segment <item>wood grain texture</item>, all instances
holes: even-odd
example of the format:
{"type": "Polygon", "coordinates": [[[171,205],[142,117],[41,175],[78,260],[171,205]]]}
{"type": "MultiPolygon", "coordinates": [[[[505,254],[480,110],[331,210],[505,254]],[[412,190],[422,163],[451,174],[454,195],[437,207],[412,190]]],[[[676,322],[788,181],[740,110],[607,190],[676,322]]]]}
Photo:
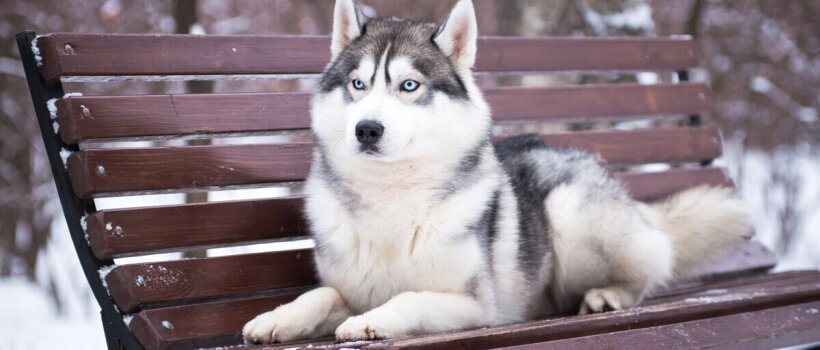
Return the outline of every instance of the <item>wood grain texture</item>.
{"type": "MultiPolygon", "coordinates": [[[[39,37],[38,42],[43,60],[42,72],[46,79],[52,81],[62,76],[170,75],[257,74],[320,73],[329,60],[329,36],[243,36],[144,34],[90,34],[52,33],[39,37]]],[[[477,71],[492,72],[517,72],[573,70],[683,70],[697,65],[695,46],[691,39],[622,37],[593,38],[540,37],[481,37],[478,41],[477,71]]]]}
{"type": "Polygon", "coordinates": [[[105,278],[112,297],[122,311],[128,313],[133,312],[141,305],[241,294],[293,287],[308,286],[317,283],[314,271],[311,249],[291,251],[263,253],[150,263],[123,265],[115,268],[105,278]],[[140,276],[143,283],[136,283],[140,276]]]}
{"type": "Polygon", "coordinates": [[[515,121],[586,121],[619,118],[632,118],[640,116],[670,116],[707,113],[712,109],[708,89],[704,84],[683,82],[679,84],[642,85],[629,83],[621,84],[582,85],[551,87],[506,87],[487,89],[484,95],[492,110],[494,120],[498,122],[515,121]]]}
{"type": "MultiPolygon", "coordinates": [[[[706,286],[706,292],[679,295],[674,298],[666,298],[664,302],[620,311],[589,315],[560,317],[546,320],[525,322],[511,325],[385,341],[340,345],[340,346],[378,349],[383,348],[414,348],[437,349],[466,348],[482,349],[585,336],[686,322],[818,301],[820,297],[820,274],[813,271],[782,277],[778,274],[765,276],[745,284],[717,289],[706,286]]],[[[132,322],[131,327],[146,349],[166,349],[193,348],[207,346],[224,346],[241,343],[240,332],[243,324],[258,314],[289,300],[292,296],[283,297],[275,296],[144,310],[139,312],[132,322]],[[171,322],[175,327],[171,330],[161,326],[163,320],[171,322]]],[[[279,344],[277,348],[291,348],[295,344],[279,344]]],[[[311,341],[316,346],[327,342],[311,341]]]]}
{"type": "MultiPolygon", "coordinates": [[[[724,279],[735,276],[739,271],[745,273],[758,273],[765,272],[776,266],[778,260],[776,254],[757,241],[747,241],[742,244],[727,252],[721,257],[714,257],[716,260],[704,262],[704,265],[691,271],[687,276],[680,278],[681,281],[700,281],[716,279],[724,279]]],[[[750,232],[749,237],[754,236],[750,232]]]]}
{"type": "Polygon", "coordinates": [[[468,348],[483,349],[526,344],[643,328],[755,311],[776,307],[812,302],[820,300],[820,276],[815,272],[811,274],[792,278],[726,288],[718,290],[712,289],[702,293],[681,295],[676,298],[669,298],[663,303],[637,307],[625,310],[600,314],[563,317],[555,319],[448,334],[441,334],[396,341],[385,344],[390,346],[412,349],[437,349],[468,348]]]}
{"type": "Polygon", "coordinates": [[[171,307],[147,310],[138,313],[131,321],[130,328],[143,346],[148,350],[189,349],[203,348],[231,344],[238,344],[242,343],[240,332],[243,325],[258,314],[275,308],[296,298],[298,294],[283,294],[285,295],[269,296],[199,304],[187,306],[171,307]],[[170,321],[174,329],[168,329],[162,325],[163,321],[170,321]]]}
{"type": "Polygon", "coordinates": [[[92,195],[128,192],[142,192],[175,189],[201,190],[215,187],[262,184],[303,180],[308,174],[313,143],[293,143],[281,145],[196,146],[182,147],[159,147],[132,149],[96,149],[77,152],[69,157],[67,166],[74,190],[78,196],[87,198],[92,195]]]}
{"type": "Polygon", "coordinates": [[[102,210],[88,216],[87,221],[87,231],[91,248],[97,258],[102,259],[126,256],[149,252],[160,252],[176,248],[218,246],[251,243],[288,237],[307,235],[307,225],[302,216],[304,202],[302,196],[276,199],[202,203],[115,210],[102,210]]]}
{"type": "MultiPolygon", "coordinates": [[[[103,210],[89,215],[87,222],[88,239],[95,255],[100,259],[144,254],[188,248],[227,246],[240,243],[305,235],[307,224],[301,216],[303,201],[301,197],[229,202],[218,202],[125,209],[103,210]]],[[[632,195],[641,200],[657,199],[686,188],[702,184],[717,186],[732,186],[732,182],[721,168],[705,168],[701,169],[683,169],[654,173],[619,173],[615,175],[631,190],[632,195]]]]}
{"type": "MultiPolygon", "coordinates": [[[[77,152],[69,157],[67,165],[75,193],[84,198],[120,193],[178,190],[199,190],[227,186],[256,185],[303,180],[308,175],[313,144],[309,143],[287,144],[171,147],[160,147],[129,149],[90,149],[77,152]]],[[[543,139],[549,144],[557,148],[573,147],[589,151],[609,164],[634,164],[658,162],[679,162],[708,160],[720,156],[722,149],[720,134],[715,127],[621,131],[594,131],[544,135],[543,139]]]]}
{"type": "Polygon", "coordinates": [[[746,350],[751,349],[771,349],[811,343],[820,341],[820,302],[806,303],[712,318],[646,328],[599,334],[582,337],[543,342],[503,348],[508,349],[532,350],[539,349],[624,349],[647,350],[677,348],[712,348],[746,350]]]}
{"type": "MultiPolygon", "coordinates": [[[[136,138],[169,138],[174,136],[231,133],[270,133],[279,130],[309,129],[309,92],[285,93],[127,96],[91,96],[71,97],[57,101],[61,137],[68,145],[85,140],[136,138]]],[[[646,116],[677,116],[710,112],[708,89],[704,84],[692,83],[651,85],[620,84],[544,87],[509,87],[484,89],[484,95],[491,107],[495,122],[530,121],[579,121],[646,116]]]]}
{"type": "Polygon", "coordinates": [[[730,179],[723,168],[683,168],[657,173],[648,173],[632,172],[614,173],[615,177],[620,179],[631,196],[636,199],[643,201],[653,201],[675,192],[688,188],[700,185],[704,185],[734,187],[734,182],[730,179]]]}
{"type": "Polygon", "coordinates": [[[68,144],[76,143],[80,140],[130,138],[167,138],[171,136],[253,132],[268,132],[283,130],[305,129],[309,127],[309,93],[252,93],[248,94],[216,94],[125,96],[104,97],[100,96],[74,97],[58,100],[57,107],[61,138],[68,144]]]}

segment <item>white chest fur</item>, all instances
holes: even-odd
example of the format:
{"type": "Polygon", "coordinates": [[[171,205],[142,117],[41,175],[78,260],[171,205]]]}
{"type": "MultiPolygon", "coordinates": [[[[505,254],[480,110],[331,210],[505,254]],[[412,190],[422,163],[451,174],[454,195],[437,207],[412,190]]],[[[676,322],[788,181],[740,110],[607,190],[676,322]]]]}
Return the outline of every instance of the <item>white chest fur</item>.
{"type": "Polygon", "coordinates": [[[407,291],[463,292],[468,281],[480,270],[486,268],[479,238],[469,233],[469,224],[475,222],[483,212],[482,208],[464,203],[485,203],[490,192],[485,189],[493,186],[493,179],[489,178],[474,190],[456,194],[444,201],[436,200],[437,191],[428,184],[397,180],[389,185],[375,186],[353,183],[357,191],[359,201],[354,212],[338,199],[330,185],[321,179],[311,178],[307,186],[308,195],[307,210],[317,242],[317,268],[323,283],[338,289],[355,313],[366,311],[382,304],[397,294],[407,291]]]}

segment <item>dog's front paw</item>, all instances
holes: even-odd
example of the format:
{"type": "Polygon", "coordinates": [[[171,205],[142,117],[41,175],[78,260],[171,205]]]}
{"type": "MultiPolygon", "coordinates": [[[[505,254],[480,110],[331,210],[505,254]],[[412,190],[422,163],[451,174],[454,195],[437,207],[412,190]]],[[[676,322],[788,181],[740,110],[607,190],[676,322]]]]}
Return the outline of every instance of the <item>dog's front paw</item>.
{"type": "Polygon", "coordinates": [[[390,338],[389,331],[386,325],[375,322],[369,317],[365,315],[356,316],[350,317],[338,327],[335,332],[336,340],[341,341],[368,340],[390,338]]]}
{"type": "Polygon", "coordinates": [[[314,322],[310,322],[311,315],[307,315],[285,305],[274,310],[259,315],[244,325],[242,333],[244,341],[248,344],[255,343],[272,343],[277,341],[284,342],[309,337],[318,325],[314,322]]]}

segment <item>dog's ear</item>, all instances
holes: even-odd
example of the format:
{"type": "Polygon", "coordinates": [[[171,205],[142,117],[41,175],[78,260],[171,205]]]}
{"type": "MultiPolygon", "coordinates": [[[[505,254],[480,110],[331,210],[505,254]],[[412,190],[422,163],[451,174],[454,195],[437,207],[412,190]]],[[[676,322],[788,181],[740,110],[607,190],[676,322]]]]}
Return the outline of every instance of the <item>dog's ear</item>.
{"type": "Polygon", "coordinates": [[[358,6],[355,0],[337,0],[335,4],[331,48],[332,59],[335,59],[343,50],[347,46],[349,42],[361,35],[363,27],[367,19],[358,6]]]}
{"type": "Polygon", "coordinates": [[[450,58],[459,70],[469,70],[475,62],[477,33],[477,26],[474,7],[471,0],[459,0],[451,11],[448,17],[439,29],[434,38],[436,45],[441,49],[444,54],[450,58]]]}

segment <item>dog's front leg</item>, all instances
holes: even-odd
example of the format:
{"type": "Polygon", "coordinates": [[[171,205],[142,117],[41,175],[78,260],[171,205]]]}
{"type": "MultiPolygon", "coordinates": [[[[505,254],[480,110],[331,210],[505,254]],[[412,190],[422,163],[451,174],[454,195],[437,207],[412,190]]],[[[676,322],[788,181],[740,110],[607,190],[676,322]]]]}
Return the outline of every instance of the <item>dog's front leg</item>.
{"type": "Polygon", "coordinates": [[[350,316],[351,312],[337,290],[330,287],[320,287],[303,294],[290,303],[282,305],[271,311],[259,315],[244,326],[243,331],[243,337],[246,343],[265,343],[277,341],[281,342],[300,339],[330,335],[341,322],[350,316]]]}
{"type": "Polygon", "coordinates": [[[336,329],[336,339],[342,341],[393,338],[413,334],[428,333],[477,327],[490,323],[489,318],[481,304],[473,297],[463,294],[426,292],[405,292],[395,296],[383,305],[358,316],[350,317],[336,329]]]}

